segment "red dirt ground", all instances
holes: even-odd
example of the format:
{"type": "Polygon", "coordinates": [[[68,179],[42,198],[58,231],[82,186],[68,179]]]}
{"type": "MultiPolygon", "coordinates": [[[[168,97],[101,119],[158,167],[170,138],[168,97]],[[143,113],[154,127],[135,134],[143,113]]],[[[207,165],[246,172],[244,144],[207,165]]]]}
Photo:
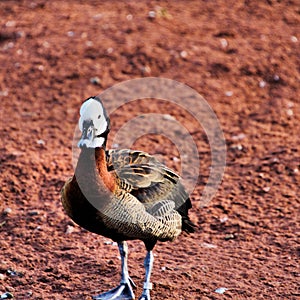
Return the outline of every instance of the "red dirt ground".
{"type": "MultiPolygon", "coordinates": [[[[0,85],[1,108],[0,157],[1,167],[0,238],[0,296],[6,292],[12,293],[16,299],[84,299],[113,287],[119,280],[119,263],[117,247],[106,239],[87,232],[74,224],[64,213],[60,201],[60,190],[65,180],[72,175],[72,140],[82,100],[124,80],[149,76],[170,78],[189,85],[205,97],[219,118],[227,142],[227,166],[223,181],[215,197],[206,207],[199,209],[201,192],[207,179],[210,162],[210,150],[204,135],[198,131],[192,133],[200,152],[202,176],[191,197],[194,207],[190,216],[199,226],[198,232],[190,236],[183,234],[173,243],[159,243],[155,249],[152,299],[300,299],[299,245],[300,114],[300,7],[298,1],[159,1],[136,2],[98,1],[33,1],[0,1],[0,56],[1,64],[0,85]],[[219,287],[228,288],[223,295],[214,292],[219,287]],[[148,18],[149,11],[155,11],[155,18],[148,18]],[[100,78],[95,84],[89,80],[94,77],[100,78]]],[[[134,147],[147,151],[160,154],[176,169],[174,146],[160,136],[139,139],[134,147]]],[[[130,242],[130,272],[138,287],[135,294],[140,295],[144,276],[143,261],[145,252],[141,242],[130,242]]],[[[115,132],[130,115],[126,113],[111,115],[112,127],[115,132]]],[[[140,102],[134,109],[134,113],[153,110],[151,105],[140,102]]],[[[175,110],[169,113],[179,120],[183,117],[175,110]]],[[[163,112],[167,108],[162,104],[157,108],[163,112]]]]}

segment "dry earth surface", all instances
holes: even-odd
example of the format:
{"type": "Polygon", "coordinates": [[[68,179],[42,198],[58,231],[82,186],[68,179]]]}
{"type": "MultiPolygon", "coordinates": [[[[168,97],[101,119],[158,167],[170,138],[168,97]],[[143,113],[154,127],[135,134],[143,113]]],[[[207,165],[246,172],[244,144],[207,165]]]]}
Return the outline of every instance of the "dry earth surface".
{"type": "MultiPolygon", "coordinates": [[[[174,243],[159,243],[155,249],[155,263],[152,279],[154,285],[152,299],[300,299],[299,243],[300,121],[300,7],[298,1],[140,1],[33,1],[0,1],[0,88],[1,110],[0,153],[0,296],[13,294],[15,299],[91,299],[91,296],[111,288],[119,282],[119,262],[117,247],[107,239],[90,233],[78,227],[65,215],[60,202],[60,190],[65,180],[73,174],[72,157],[72,142],[80,106],[83,100],[125,80],[150,76],[169,78],[184,83],[203,95],[217,115],[223,130],[227,147],[227,165],[223,180],[215,196],[207,206],[200,208],[202,191],[207,181],[211,164],[210,148],[205,133],[194,118],[177,108],[160,101],[145,100],[124,107],[111,115],[112,137],[129,118],[142,113],[158,113],[169,114],[186,125],[197,145],[201,161],[199,181],[191,196],[194,207],[190,216],[199,228],[194,235],[182,234],[174,243]],[[215,291],[220,287],[228,288],[222,295],[215,291]]],[[[179,170],[176,148],[170,140],[158,135],[138,138],[134,147],[161,156],[170,167],[179,170]]],[[[143,262],[145,251],[142,242],[130,242],[130,274],[137,284],[137,296],[141,293],[144,273],[143,262]]]]}

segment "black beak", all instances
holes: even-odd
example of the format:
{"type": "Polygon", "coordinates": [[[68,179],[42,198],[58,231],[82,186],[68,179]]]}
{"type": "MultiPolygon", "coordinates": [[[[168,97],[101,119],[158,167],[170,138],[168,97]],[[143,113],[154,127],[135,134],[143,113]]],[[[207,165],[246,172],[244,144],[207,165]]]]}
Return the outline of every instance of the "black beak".
{"type": "Polygon", "coordinates": [[[94,125],[92,120],[88,120],[90,121],[84,121],[83,123],[82,134],[81,138],[78,143],[78,146],[81,147],[87,147],[93,142],[95,135],[95,130],[94,125]]]}

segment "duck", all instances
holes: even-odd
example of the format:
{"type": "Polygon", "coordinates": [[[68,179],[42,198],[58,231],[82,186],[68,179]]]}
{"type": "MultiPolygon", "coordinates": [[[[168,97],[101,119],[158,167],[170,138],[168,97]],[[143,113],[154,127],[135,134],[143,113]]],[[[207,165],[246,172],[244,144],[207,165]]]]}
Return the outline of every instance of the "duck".
{"type": "Polygon", "coordinates": [[[153,156],[143,151],[128,149],[106,149],[107,140],[110,129],[110,119],[99,96],[93,96],[85,100],[81,105],[78,125],[81,132],[81,136],[77,144],[80,149],[80,153],[74,173],[65,183],[61,191],[61,201],[66,214],[78,225],[89,231],[106,237],[117,243],[121,259],[121,279],[119,285],[115,288],[99,295],[93,296],[93,300],[116,299],[136,299],[133,289],[137,287],[129,275],[128,266],[128,240],[140,240],[145,244],[146,254],[144,261],[145,274],[142,293],[138,300],[150,300],[150,292],[152,288],[151,276],[154,260],[153,249],[158,241],[164,242],[173,241],[183,232],[191,233],[195,232],[196,226],[190,219],[188,214],[192,206],[190,198],[182,183],[181,177],[153,156]]]}

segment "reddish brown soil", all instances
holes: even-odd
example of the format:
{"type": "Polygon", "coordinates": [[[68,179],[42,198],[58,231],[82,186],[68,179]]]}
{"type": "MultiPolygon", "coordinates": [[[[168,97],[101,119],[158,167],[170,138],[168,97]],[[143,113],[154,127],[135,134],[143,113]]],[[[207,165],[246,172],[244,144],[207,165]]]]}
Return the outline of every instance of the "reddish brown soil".
{"type": "MultiPolygon", "coordinates": [[[[62,210],[59,193],[64,181],[73,174],[72,159],[72,141],[80,105],[84,99],[125,80],[147,76],[157,76],[175,79],[192,87],[205,97],[218,116],[227,142],[227,168],[218,192],[206,208],[199,209],[200,195],[208,175],[210,163],[209,147],[204,135],[196,131],[192,134],[198,145],[203,175],[192,196],[194,207],[190,216],[199,226],[197,233],[189,236],[183,234],[173,243],[159,243],[155,249],[156,259],[152,277],[154,284],[152,299],[299,299],[299,261],[300,247],[299,243],[300,121],[300,34],[300,10],[298,1],[195,1],[160,2],[150,1],[140,3],[109,1],[77,1],[0,1],[0,57],[1,63],[0,86],[1,107],[0,158],[1,165],[0,240],[0,296],[6,292],[12,293],[16,299],[84,299],[115,286],[119,280],[119,263],[117,247],[104,238],[87,232],[72,223],[62,210]],[[214,291],[219,287],[229,288],[222,296],[214,291]],[[157,11],[154,20],[148,17],[149,11],[157,11]],[[100,80],[97,84],[90,83],[90,79],[97,76],[100,80]]],[[[141,242],[130,242],[130,273],[138,286],[136,295],[141,293],[144,272],[143,268],[144,248],[141,242]]],[[[168,162],[176,154],[172,145],[159,136],[138,139],[135,146],[143,150],[163,155],[168,162]]],[[[125,113],[112,115],[112,129],[117,130],[130,115],[125,113]]],[[[152,110],[142,102],[134,107],[133,113],[152,110]]],[[[180,114],[169,112],[180,119],[180,114]]],[[[163,103],[158,108],[165,111],[163,103]]]]}

